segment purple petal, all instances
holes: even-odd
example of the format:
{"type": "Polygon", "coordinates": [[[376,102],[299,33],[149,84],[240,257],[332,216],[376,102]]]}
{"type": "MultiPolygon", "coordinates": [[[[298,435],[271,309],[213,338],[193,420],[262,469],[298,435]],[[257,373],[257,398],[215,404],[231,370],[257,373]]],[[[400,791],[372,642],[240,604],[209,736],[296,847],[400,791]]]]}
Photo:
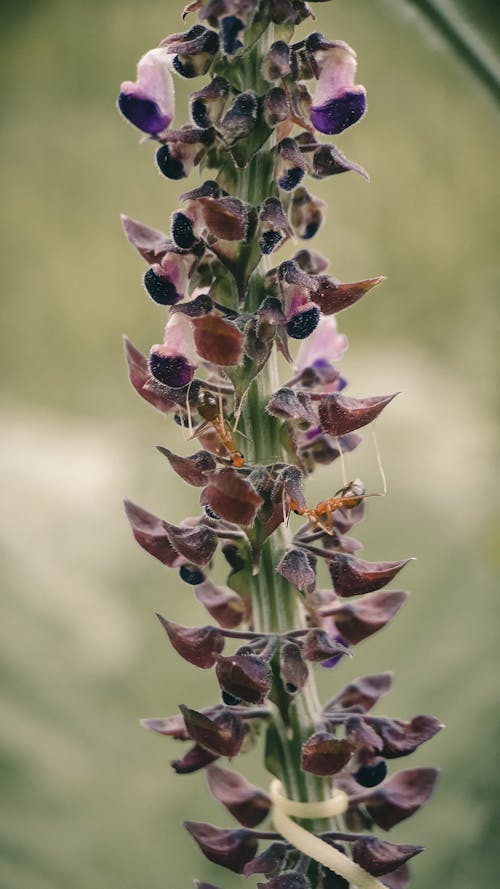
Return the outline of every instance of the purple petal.
{"type": "Polygon", "coordinates": [[[333,98],[320,106],[312,106],[310,110],[310,118],[313,125],[318,131],[328,135],[339,134],[359,120],[364,114],[366,110],[366,93],[364,87],[358,86],[345,91],[339,96],[333,98]]]}
{"type": "Polygon", "coordinates": [[[142,131],[150,135],[157,135],[167,129],[173,119],[175,99],[172,78],[169,67],[169,53],[160,48],[151,50],[142,57],[137,66],[137,82],[125,81],[121,86],[118,104],[121,113],[135,126],[142,131]]]}

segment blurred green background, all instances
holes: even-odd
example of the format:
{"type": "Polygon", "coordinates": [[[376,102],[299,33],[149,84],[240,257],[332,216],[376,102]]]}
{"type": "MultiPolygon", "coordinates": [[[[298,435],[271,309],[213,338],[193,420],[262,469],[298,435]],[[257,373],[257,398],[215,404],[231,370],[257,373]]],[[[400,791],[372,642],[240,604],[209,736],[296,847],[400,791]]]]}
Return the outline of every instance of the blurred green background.
{"type": "MultiPolygon", "coordinates": [[[[142,295],[142,263],[122,237],[117,214],[124,212],[164,229],[183,186],[160,178],[152,162],[153,150],[116,113],[114,102],[120,80],[134,77],[136,59],[169,32],[180,30],[180,5],[124,0],[34,0],[6,6],[2,34],[2,270],[1,337],[3,432],[0,443],[4,506],[0,526],[5,583],[3,608],[0,886],[4,889],[167,889],[190,885],[194,875],[230,889],[242,883],[206,862],[177,824],[183,818],[231,823],[209,798],[202,775],[176,777],[167,766],[178,750],[172,741],[146,734],[138,726],[139,716],[173,714],[179,701],[202,707],[215,692],[215,678],[188,666],[172,653],[152,613],[157,610],[187,625],[204,619],[188,588],[134,546],[121,510],[124,495],[175,521],[196,508],[196,491],[186,491],[151,445],[162,443],[181,451],[180,432],[138,399],[127,385],[119,335],[125,331],[145,350],[162,335],[163,313],[142,295]]],[[[372,503],[360,532],[368,560],[418,556],[403,578],[414,595],[395,623],[359,649],[354,660],[318,677],[325,697],[360,672],[394,669],[398,677],[386,711],[405,718],[424,711],[440,715],[448,728],[411,761],[443,767],[438,793],[425,809],[394,832],[395,839],[429,846],[413,867],[415,889],[495,887],[499,820],[497,604],[492,581],[498,562],[497,484],[495,480],[498,252],[499,111],[462,65],[403,2],[316,3],[317,29],[353,44],[360,57],[359,80],[368,87],[369,112],[363,124],[339,138],[339,146],[371,172],[371,185],[350,174],[316,187],[329,204],[328,223],[314,245],[331,256],[333,272],[346,281],[386,273],[387,284],[340,319],[352,345],[343,365],[353,395],[403,390],[377,427],[392,496],[372,503]]],[[[379,485],[370,439],[349,461],[350,474],[379,485]]],[[[469,4],[489,39],[498,39],[498,3],[469,4]]],[[[310,500],[337,486],[337,469],[310,482],[310,500]]],[[[188,85],[179,82],[177,122],[182,122],[188,85]]],[[[258,757],[250,757],[248,774],[259,777],[258,757]]]]}

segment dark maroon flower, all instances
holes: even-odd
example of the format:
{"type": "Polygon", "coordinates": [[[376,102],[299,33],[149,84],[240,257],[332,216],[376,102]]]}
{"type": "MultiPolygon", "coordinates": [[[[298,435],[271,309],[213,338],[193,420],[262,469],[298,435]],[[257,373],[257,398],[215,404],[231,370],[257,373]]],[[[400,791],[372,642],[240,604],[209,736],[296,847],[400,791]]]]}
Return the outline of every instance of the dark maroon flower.
{"type": "Polygon", "coordinates": [[[268,126],[272,128],[276,127],[278,124],[290,119],[291,111],[292,111],[289,98],[284,89],[280,87],[274,87],[268,91],[264,97],[263,104],[263,117],[268,126]]]}
{"type": "Polygon", "coordinates": [[[232,145],[239,140],[248,136],[254,130],[257,120],[258,102],[257,97],[254,91],[249,90],[241,93],[234,99],[229,109],[220,122],[217,127],[227,145],[232,145]]]}
{"type": "Polygon", "coordinates": [[[382,717],[370,717],[370,723],[381,739],[381,755],[387,758],[395,758],[407,755],[415,751],[419,746],[432,738],[445,726],[433,716],[420,715],[413,718],[410,722],[382,717]]]}
{"type": "Polygon", "coordinates": [[[205,768],[215,761],[218,757],[199,744],[195,744],[182,758],[171,762],[171,766],[177,774],[190,774],[205,768]]]}
{"type": "Polygon", "coordinates": [[[206,501],[215,512],[224,519],[229,522],[245,526],[252,525],[258,509],[262,505],[263,500],[248,481],[242,478],[235,469],[227,467],[210,474],[205,493],[206,501]]]}
{"type": "Polygon", "coordinates": [[[269,413],[282,419],[294,421],[299,424],[299,428],[307,428],[317,423],[317,418],[314,412],[310,397],[303,393],[296,393],[292,388],[286,387],[282,387],[273,395],[266,408],[269,413]]]}
{"type": "Polygon", "coordinates": [[[158,410],[164,413],[168,413],[176,409],[176,403],[163,392],[157,391],[149,386],[151,379],[149,369],[148,360],[134,345],[127,337],[124,337],[124,347],[128,368],[130,382],[138,394],[146,401],[151,404],[158,410]]]}
{"type": "Polygon", "coordinates": [[[291,548],[286,551],[276,570],[280,573],[298,589],[303,592],[309,592],[313,590],[316,582],[315,567],[315,558],[296,548],[291,548]]]}
{"type": "Polygon", "coordinates": [[[191,738],[215,756],[235,757],[239,752],[245,735],[245,725],[238,715],[224,708],[211,717],[180,704],[180,709],[185,721],[186,728],[191,738]]]}
{"type": "Polygon", "coordinates": [[[295,140],[287,137],[279,142],[275,149],[276,155],[275,178],[280,188],[286,191],[291,191],[299,185],[302,180],[307,169],[307,163],[295,140]]]}
{"type": "MultiPolygon", "coordinates": [[[[254,828],[262,822],[269,812],[271,804],[268,795],[258,788],[251,784],[240,774],[217,765],[212,765],[207,770],[207,780],[210,791],[216,800],[225,806],[241,825],[248,828],[254,828]]],[[[261,871],[250,871],[256,873],[261,871]]]]}
{"type": "Polygon", "coordinates": [[[329,569],[335,591],[338,595],[346,598],[372,592],[379,589],[389,583],[412,558],[393,562],[368,562],[347,554],[337,553],[329,562],[329,569]]]}
{"type": "Polygon", "coordinates": [[[175,99],[172,78],[169,67],[169,55],[164,49],[158,48],[149,51],[140,60],[137,67],[137,82],[126,81],[121,84],[118,105],[121,112],[132,124],[142,131],[150,135],[157,136],[168,128],[174,116],[175,99]]]}
{"type": "Polygon", "coordinates": [[[128,500],[124,502],[126,514],[131,526],[134,537],[140,546],[168,567],[174,567],[182,562],[179,552],[172,544],[161,519],[128,500]]]}
{"type": "Polygon", "coordinates": [[[303,744],[301,766],[306,771],[319,776],[329,776],[337,773],[348,763],[352,755],[354,747],[348,740],[335,738],[332,734],[322,731],[313,735],[303,744]]]}
{"type": "Polygon", "coordinates": [[[273,842],[261,853],[245,865],[244,872],[245,876],[257,874],[264,874],[267,876],[272,876],[279,872],[285,860],[287,853],[287,847],[284,843],[278,842],[273,842]]]}
{"type": "Polygon", "coordinates": [[[218,542],[217,536],[213,530],[206,525],[199,525],[195,527],[191,527],[187,525],[181,526],[176,526],[164,521],[163,525],[169,539],[175,550],[189,562],[202,567],[209,564],[215,552],[218,542]]]}
{"type": "Polygon", "coordinates": [[[236,873],[243,873],[244,865],[256,856],[258,849],[258,841],[250,830],[242,829],[227,830],[219,828],[207,823],[186,821],[184,825],[198,845],[205,856],[209,860],[236,873]]]}
{"type": "Polygon", "coordinates": [[[339,710],[347,710],[357,712],[369,712],[383,695],[387,694],[391,690],[393,675],[390,671],[358,677],[347,685],[333,698],[325,705],[323,713],[330,713],[339,710]]]}
{"type": "Polygon", "coordinates": [[[215,586],[211,580],[206,580],[195,588],[195,593],[196,597],[205,607],[209,613],[219,624],[223,629],[232,629],[238,626],[241,622],[245,614],[245,606],[243,600],[234,592],[224,587],[215,586]]]}
{"type": "Polygon", "coordinates": [[[352,848],[353,860],[372,875],[378,877],[396,870],[403,864],[416,855],[423,851],[423,846],[402,845],[390,843],[371,836],[354,841],[352,848]]]}
{"type": "Polygon", "coordinates": [[[217,76],[206,85],[196,92],[191,94],[191,116],[194,124],[201,129],[207,129],[216,125],[221,118],[226,104],[233,91],[230,83],[223,77],[217,76]]]}
{"type": "Polygon", "coordinates": [[[349,648],[334,639],[333,641],[326,631],[316,628],[309,631],[303,640],[302,654],[307,659],[313,662],[323,662],[331,660],[333,657],[336,661],[341,655],[350,654],[349,648]]]}
{"type": "Polygon", "coordinates": [[[359,802],[363,802],[374,821],[385,830],[389,830],[397,824],[409,817],[421,807],[432,794],[438,775],[438,770],[431,768],[416,768],[398,772],[393,775],[377,788],[358,794],[351,799],[350,803],[355,805],[359,802]]]}
{"type": "Polygon", "coordinates": [[[308,678],[308,669],[303,660],[300,647],[294,642],[288,641],[283,643],[280,649],[280,675],[284,685],[285,689],[288,694],[295,694],[303,688],[308,678]]]}
{"type": "Polygon", "coordinates": [[[357,644],[384,627],[397,613],[408,597],[408,593],[403,591],[380,591],[368,594],[361,599],[346,603],[339,604],[322,612],[333,616],[336,625],[345,640],[352,645],[357,644]]]}
{"type": "Polygon", "coordinates": [[[203,487],[207,482],[206,473],[215,470],[217,464],[212,454],[204,450],[199,451],[189,457],[183,457],[175,454],[165,447],[159,446],[158,449],[168,460],[171,466],[180,477],[189,484],[198,487],[203,487]]]}
{"type": "Polygon", "coordinates": [[[382,740],[373,727],[359,715],[352,715],[346,719],[345,724],[346,737],[358,750],[361,748],[363,752],[368,751],[372,754],[381,752],[383,745],[382,740]]]}
{"type": "Polygon", "coordinates": [[[260,704],[264,702],[270,690],[272,674],[268,665],[260,656],[251,654],[238,654],[228,657],[218,657],[216,667],[216,674],[221,687],[234,698],[250,704],[260,704]]]}
{"type": "Polygon", "coordinates": [[[160,45],[165,48],[172,58],[172,65],[175,71],[183,77],[190,78],[202,75],[208,71],[219,48],[219,37],[216,31],[209,30],[200,25],[195,25],[186,32],[171,35],[164,39],[160,45]]]}
{"type": "Polygon", "coordinates": [[[209,626],[199,628],[185,627],[167,620],[159,614],[157,615],[174,649],[187,661],[203,669],[209,669],[216,663],[218,655],[223,651],[225,640],[223,635],[217,628],[209,626]]]}
{"type": "Polygon", "coordinates": [[[386,396],[375,396],[358,399],[336,394],[327,395],[323,396],[319,405],[319,414],[322,425],[325,431],[335,436],[343,435],[354,431],[372,422],[395,397],[397,393],[386,396]]]}
{"type": "Polygon", "coordinates": [[[187,125],[180,130],[167,132],[164,137],[164,144],[156,151],[156,163],[161,173],[167,178],[176,181],[187,177],[200,162],[205,154],[208,146],[214,137],[213,132],[199,129],[187,125]]]}
{"type": "Polygon", "coordinates": [[[279,40],[272,44],[262,64],[262,73],[265,79],[271,82],[281,79],[291,74],[290,55],[290,47],[285,41],[279,40]]]}
{"type": "Polygon", "coordinates": [[[330,144],[316,146],[312,157],[310,173],[313,178],[318,179],[326,178],[330,176],[352,171],[357,173],[369,182],[370,178],[369,175],[363,167],[355,162],[350,160],[335,146],[330,144]]]}
{"type": "Polygon", "coordinates": [[[293,234],[286,215],[280,200],[276,198],[270,197],[265,200],[260,207],[258,228],[259,246],[262,253],[268,255],[272,253],[286,241],[293,234]]]}

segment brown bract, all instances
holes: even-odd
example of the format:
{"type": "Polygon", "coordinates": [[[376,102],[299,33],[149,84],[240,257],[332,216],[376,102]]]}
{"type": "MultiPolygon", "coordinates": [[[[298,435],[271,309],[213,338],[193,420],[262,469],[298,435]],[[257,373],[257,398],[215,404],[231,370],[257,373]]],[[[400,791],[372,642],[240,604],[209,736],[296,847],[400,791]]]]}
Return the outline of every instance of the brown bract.
{"type": "Polygon", "coordinates": [[[398,393],[385,396],[375,396],[358,399],[336,394],[330,394],[322,396],[319,406],[319,417],[324,430],[334,436],[345,435],[372,422],[395,397],[398,393]]]}
{"type": "Polygon", "coordinates": [[[188,457],[183,457],[175,454],[165,447],[158,446],[158,450],[167,458],[171,466],[180,477],[189,484],[196,487],[202,487],[206,485],[207,480],[206,473],[215,470],[217,465],[214,456],[204,449],[188,457]]]}
{"type": "Polygon", "coordinates": [[[203,669],[210,669],[216,662],[218,657],[224,648],[225,640],[220,630],[213,626],[197,627],[186,627],[167,620],[162,615],[156,614],[165,630],[172,645],[179,655],[194,665],[203,669]]]}
{"type": "Polygon", "coordinates": [[[313,592],[316,582],[316,576],[315,571],[316,559],[303,551],[296,548],[291,548],[285,552],[281,561],[277,567],[277,571],[280,573],[299,590],[303,592],[313,592]]]}
{"type": "Polygon", "coordinates": [[[328,732],[318,732],[310,737],[303,746],[302,753],[301,767],[306,771],[319,776],[329,776],[337,773],[348,763],[355,748],[348,740],[336,738],[328,732]]]}
{"type": "Polygon", "coordinates": [[[211,824],[198,822],[186,821],[184,825],[198,845],[205,856],[211,861],[236,873],[243,873],[244,865],[255,856],[258,850],[258,841],[250,830],[242,829],[228,830],[215,827],[211,824]]]}
{"type": "Polygon", "coordinates": [[[243,526],[249,526],[253,524],[258,509],[264,501],[257,493],[252,485],[245,479],[241,477],[235,469],[227,467],[209,474],[207,487],[204,492],[205,499],[213,511],[223,519],[228,522],[243,526]]]}
{"type": "Polygon", "coordinates": [[[323,315],[330,315],[335,314],[353,305],[374,287],[386,280],[385,276],[380,276],[372,279],[368,279],[354,283],[346,283],[342,284],[335,281],[335,279],[328,276],[318,276],[319,287],[314,293],[311,298],[320,309],[323,315]]]}
{"type": "Polygon", "coordinates": [[[203,583],[196,586],[195,591],[196,598],[202,603],[209,613],[223,629],[232,629],[238,626],[242,622],[245,612],[245,606],[243,601],[238,595],[228,588],[215,585],[211,580],[207,579],[203,583]]]}
{"type": "Polygon", "coordinates": [[[241,748],[246,731],[244,723],[237,714],[225,709],[218,711],[212,718],[181,704],[179,708],[184,718],[186,727],[191,738],[211,753],[217,756],[235,757],[241,748]]]}
{"type": "Polygon", "coordinates": [[[243,358],[244,334],[232,323],[215,314],[210,314],[192,319],[196,349],[199,356],[205,360],[220,366],[236,366],[242,364],[243,358]]]}
{"type": "Polygon", "coordinates": [[[214,531],[206,525],[199,525],[196,527],[176,526],[164,521],[163,526],[172,545],[176,551],[190,562],[197,566],[202,567],[208,565],[212,558],[217,547],[218,539],[214,531]]]}
{"type": "Polygon", "coordinates": [[[334,617],[335,624],[347,642],[353,645],[357,644],[384,627],[397,613],[406,600],[409,594],[404,591],[380,591],[366,595],[361,599],[335,606],[327,612],[334,617]]]}
{"type": "Polygon", "coordinates": [[[269,796],[257,787],[251,784],[240,774],[217,765],[212,765],[207,770],[207,780],[210,791],[216,800],[226,807],[243,827],[254,828],[262,822],[269,812],[271,804],[269,796]]]}
{"type": "Polygon", "coordinates": [[[395,844],[383,841],[372,835],[355,841],[352,846],[352,852],[353,860],[365,870],[374,876],[378,877],[396,870],[403,864],[416,855],[423,851],[423,846],[395,844]]]}
{"type": "Polygon", "coordinates": [[[345,598],[375,591],[386,585],[412,560],[411,558],[394,562],[383,561],[377,562],[368,562],[344,553],[336,553],[329,562],[329,570],[333,583],[335,592],[340,596],[345,598]]]}
{"type": "Polygon", "coordinates": [[[438,770],[431,768],[416,768],[397,772],[376,788],[356,795],[349,801],[352,806],[362,802],[377,825],[387,830],[409,817],[421,807],[432,794],[438,775],[438,770]]]}
{"type": "Polygon", "coordinates": [[[145,550],[166,566],[171,567],[182,563],[178,550],[174,548],[166,532],[163,520],[130,501],[126,500],[124,504],[127,517],[130,523],[135,540],[145,550]]]}
{"type": "Polygon", "coordinates": [[[327,703],[323,709],[324,714],[342,710],[346,710],[358,712],[369,712],[382,696],[388,693],[392,686],[393,675],[390,671],[381,673],[371,674],[357,678],[347,685],[333,698],[327,703]]]}
{"type": "Polygon", "coordinates": [[[237,654],[229,657],[220,656],[217,660],[216,669],[217,678],[223,690],[235,698],[250,704],[260,704],[264,702],[271,686],[271,672],[267,663],[257,655],[249,654],[241,655],[237,654]]]}

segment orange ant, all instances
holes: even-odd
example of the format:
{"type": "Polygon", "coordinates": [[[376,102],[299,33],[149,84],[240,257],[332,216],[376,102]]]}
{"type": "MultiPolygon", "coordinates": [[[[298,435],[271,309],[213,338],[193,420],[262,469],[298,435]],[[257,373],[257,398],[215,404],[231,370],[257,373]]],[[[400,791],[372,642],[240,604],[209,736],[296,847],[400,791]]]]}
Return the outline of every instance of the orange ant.
{"type": "MultiPolygon", "coordinates": [[[[231,429],[222,412],[222,404],[220,394],[218,400],[211,393],[206,390],[202,390],[199,395],[196,405],[196,409],[203,418],[203,422],[193,431],[192,438],[197,437],[211,428],[215,433],[220,444],[225,448],[229,455],[227,462],[235,468],[242,468],[245,464],[245,458],[242,452],[236,448],[231,429]]],[[[189,407],[188,402],[188,414],[190,420],[189,407]]],[[[219,458],[225,462],[224,458],[219,458]]]]}

